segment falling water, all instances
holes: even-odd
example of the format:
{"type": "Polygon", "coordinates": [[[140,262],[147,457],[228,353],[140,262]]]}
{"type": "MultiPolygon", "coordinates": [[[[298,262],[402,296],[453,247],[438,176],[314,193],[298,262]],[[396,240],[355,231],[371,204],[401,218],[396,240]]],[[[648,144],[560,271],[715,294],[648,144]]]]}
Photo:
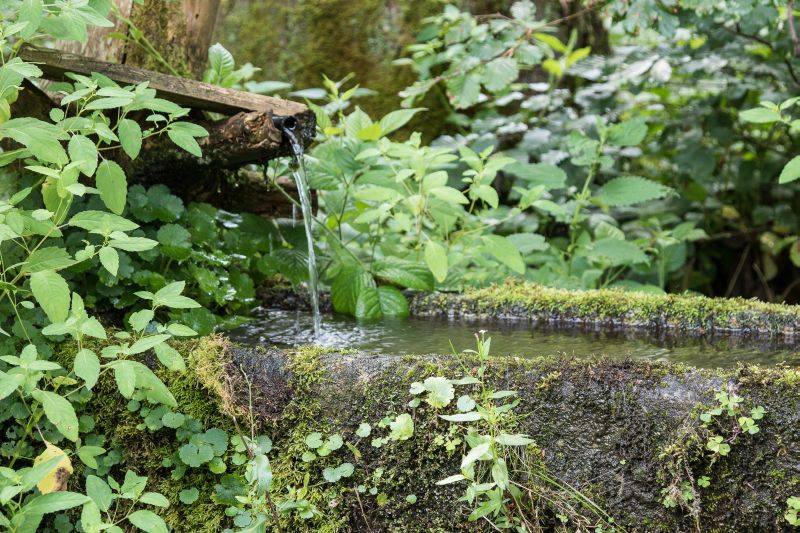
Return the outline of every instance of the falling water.
{"type": "Polygon", "coordinates": [[[313,314],[314,338],[319,337],[321,325],[319,306],[318,279],[312,229],[312,209],[310,193],[304,162],[304,149],[293,129],[284,125],[281,129],[290,141],[293,153],[293,162],[292,169],[299,195],[308,248],[308,283],[310,302],[313,314]]]}

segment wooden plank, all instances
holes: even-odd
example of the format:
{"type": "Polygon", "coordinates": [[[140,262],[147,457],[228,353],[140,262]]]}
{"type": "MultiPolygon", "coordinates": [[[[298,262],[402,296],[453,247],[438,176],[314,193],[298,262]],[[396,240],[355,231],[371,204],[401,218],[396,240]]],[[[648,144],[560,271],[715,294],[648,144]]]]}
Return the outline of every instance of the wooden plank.
{"type": "Polygon", "coordinates": [[[309,109],[303,104],[279,98],[228,89],[192,80],[159,73],[139,68],[96,60],[65,52],[25,45],[20,49],[19,56],[25,61],[38,64],[44,73],[44,78],[56,81],[65,79],[65,73],[70,72],[87,75],[93,72],[102,74],[123,85],[130,85],[149,81],[149,87],[155,89],[160,96],[183,106],[231,115],[244,111],[271,111],[274,115],[289,116],[307,113],[309,109]]]}

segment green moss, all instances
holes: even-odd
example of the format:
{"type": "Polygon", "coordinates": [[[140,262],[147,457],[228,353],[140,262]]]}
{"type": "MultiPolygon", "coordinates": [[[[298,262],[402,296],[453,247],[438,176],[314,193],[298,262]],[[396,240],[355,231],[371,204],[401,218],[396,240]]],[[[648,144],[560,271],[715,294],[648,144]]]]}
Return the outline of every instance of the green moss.
{"type": "Polygon", "coordinates": [[[733,331],[747,333],[794,335],[800,328],[800,307],[767,303],[755,300],[712,298],[690,295],[662,295],[614,290],[594,290],[578,291],[550,288],[517,280],[510,280],[504,284],[480,289],[471,289],[462,294],[419,294],[414,296],[411,305],[412,313],[418,316],[493,317],[510,317],[525,320],[590,322],[621,326],[705,332],[720,331],[733,331]]]}

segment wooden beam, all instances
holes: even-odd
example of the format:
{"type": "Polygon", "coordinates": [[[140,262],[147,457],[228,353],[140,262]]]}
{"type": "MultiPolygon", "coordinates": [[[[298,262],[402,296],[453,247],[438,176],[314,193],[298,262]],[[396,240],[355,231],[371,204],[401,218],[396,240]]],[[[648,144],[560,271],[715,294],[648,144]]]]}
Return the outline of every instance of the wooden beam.
{"type": "Polygon", "coordinates": [[[123,85],[132,85],[148,81],[150,88],[155,89],[160,96],[183,106],[231,115],[244,111],[269,111],[278,116],[294,116],[308,113],[308,108],[303,104],[279,98],[228,89],[189,79],[163,74],[141,68],[101,61],[61,51],[36,47],[24,44],[18,55],[25,61],[35,63],[42,69],[44,78],[56,81],[64,80],[67,72],[89,75],[93,72],[102,74],[123,85]]]}

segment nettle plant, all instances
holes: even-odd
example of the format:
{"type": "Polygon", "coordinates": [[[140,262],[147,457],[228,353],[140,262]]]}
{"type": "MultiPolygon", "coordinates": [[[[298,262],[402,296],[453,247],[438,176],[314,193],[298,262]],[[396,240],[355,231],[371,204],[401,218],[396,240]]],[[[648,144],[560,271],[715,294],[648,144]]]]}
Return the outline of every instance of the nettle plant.
{"type": "MultiPolygon", "coordinates": [[[[133,159],[138,155],[143,138],[165,134],[186,151],[200,155],[196,137],[207,134],[201,127],[180,120],[189,111],[159,98],[145,83],[123,87],[102,76],[69,75],[71,82],[50,86],[61,97],[60,106],[51,110],[48,119],[11,115],[23,81],[42,75],[39,68],[13,55],[23,41],[44,35],[57,39],[85,38],[87,24],[112,25],[86,2],[58,2],[43,9],[39,2],[23,2],[18,10],[7,10],[0,24],[0,44],[5,58],[0,70],[0,135],[8,146],[0,155],[0,161],[19,190],[0,201],[0,309],[4,354],[0,359],[0,411],[7,427],[1,453],[7,461],[0,471],[0,528],[12,531],[36,531],[46,514],[82,506],[81,523],[84,531],[122,531],[122,525],[149,531],[167,531],[162,519],[149,509],[136,509],[141,505],[167,506],[166,497],[144,490],[146,479],[128,471],[121,486],[112,478],[100,479],[118,459],[102,446],[103,437],[93,433],[94,423],[90,416],[78,416],[101,376],[112,374],[121,395],[131,399],[137,393],[145,403],[177,407],[175,398],[151,369],[136,359],[150,349],[167,369],[180,372],[185,365],[180,354],[168,343],[172,338],[196,335],[191,328],[169,319],[166,311],[196,308],[200,304],[183,295],[184,282],[164,283],[157,290],[138,292],[143,308],[129,317],[130,330],[111,333],[91,315],[81,295],[71,289],[69,270],[97,259],[108,276],[118,276],[123,252],[136,254],[154,249],[157,241],[134,234],[139,225],[122,216],[126,206],[127,182],[122,166],[103,156],[119,149],[133,159]],[[82,494],[65,490],[76,456],[88,474],[82,494]],[[101,209],[75,209],[73,200],[92,195],[100,198],[101,209]],[[71,338],[66,359],[52,360],[53,344],[71,338]],[[67,246],[74,232],[85,236],[78,246],[67,246]],[[104,347],[97,353],[89,339],[100,339],[104,347]],[[113,500],[128,500],[124,505],[112,505],[113,500]],[[134,119],[143,115],[145,128],[134,119]]],[[[60,521],[70,523],[67,515],[58,515],[60,521]]]]}

